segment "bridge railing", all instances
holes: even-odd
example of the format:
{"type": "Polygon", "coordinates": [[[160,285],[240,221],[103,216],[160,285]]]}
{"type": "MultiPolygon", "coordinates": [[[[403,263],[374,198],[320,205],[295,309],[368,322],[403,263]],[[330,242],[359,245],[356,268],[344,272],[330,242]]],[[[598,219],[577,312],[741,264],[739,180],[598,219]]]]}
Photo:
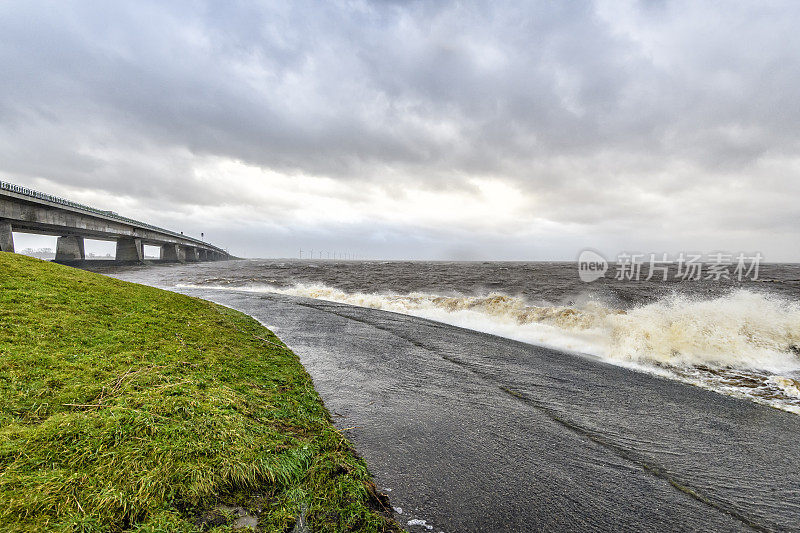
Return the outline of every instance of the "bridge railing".
{"type": "Polygon", "coordinates": [[[206,245],[211,246],[203,241],[169,230],[122,216],[112,211],[106,211],[51,195],[0,180],[0,190],[4,190],[30,197],[66,206],[120,221],[139,227],[170,235],[179,238],[206,245]]]}

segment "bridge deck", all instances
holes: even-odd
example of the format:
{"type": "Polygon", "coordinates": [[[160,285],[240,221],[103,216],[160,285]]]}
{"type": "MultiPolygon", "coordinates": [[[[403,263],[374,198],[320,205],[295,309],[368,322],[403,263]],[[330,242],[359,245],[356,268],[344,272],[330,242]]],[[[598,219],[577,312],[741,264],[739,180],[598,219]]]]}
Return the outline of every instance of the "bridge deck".
{"type": "Polygon", "coordinates": [[[169,261],[188,261],[226,259],[230,256],[224,249],[198,239],[123,216],[111,211],[106,211],[6,182],[0,181],[0,251],[14,251],[12,231],[59,236],[57,260],[70,261],[84,259],[83,238],[117,241],[117,259],[127,261],[142,261],[142,245],[161,246],[162,259],[169,261]]]}

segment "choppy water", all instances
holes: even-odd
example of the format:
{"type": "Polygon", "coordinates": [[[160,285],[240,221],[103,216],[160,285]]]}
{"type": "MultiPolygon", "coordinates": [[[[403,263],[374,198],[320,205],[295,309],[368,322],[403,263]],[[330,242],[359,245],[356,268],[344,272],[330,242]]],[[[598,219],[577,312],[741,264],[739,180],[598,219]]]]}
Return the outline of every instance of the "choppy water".
{"type": "Polygon", "coordinates": [[[590,354],[612,363],[661,375],[800,414],[800,265],[762,264],[758,281],[672,281],[622,281],[606,278],[588,284],[580,281],[575,263],[465,262],[406,262],[287,260],[243,260],[232,262],[101,270],[126,279],[164,287],[200,287],[226,291],[270,292],[315,298],[413,315],[531,343],[590,354]]]}

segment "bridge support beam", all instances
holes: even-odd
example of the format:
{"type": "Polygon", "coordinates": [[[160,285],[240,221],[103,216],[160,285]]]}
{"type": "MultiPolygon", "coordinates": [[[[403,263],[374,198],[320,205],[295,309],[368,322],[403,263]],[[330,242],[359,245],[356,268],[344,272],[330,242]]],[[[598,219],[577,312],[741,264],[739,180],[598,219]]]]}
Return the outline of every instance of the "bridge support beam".
{"type": "Polygon", "coordinates": [[[209,252],[205,249],[198,249],[198,260],[201,261],[208,261],[209,259],[209,252]]]}
{"type": "Polygon", "coordinates": [[[181,260],[179,254],[179,245],[175,244],[163,244],[160,248],[160,260],[166,262],[178,262],[181,260]]]}
{"type": "Polygon", "coordinates": [[[143,248],[141,240],[140,238],[122,237],[117,240],[116,247],[116,261],[137,262],[143,262],[143,248]]]}
{"type": "Polygon", "coordinates": [[[190,246],[180,245],[184,255],[184,262],[198,262],[198,253],[197,248],[190,246]]]}
{"type": "Polygon", "coordinates": [[[11,223],[5,220],[0,220],[0,251],[5,252],[9,252],[13,253],[15,251],[14,248],[13,236],[11,223]]]}
{"type": "Polygon", "coordinates": [[[57,241],[55,262],[63,262],[80,261],[85,259],[84,238],[80,236],[70,235],[59,237],[57,241]]]}

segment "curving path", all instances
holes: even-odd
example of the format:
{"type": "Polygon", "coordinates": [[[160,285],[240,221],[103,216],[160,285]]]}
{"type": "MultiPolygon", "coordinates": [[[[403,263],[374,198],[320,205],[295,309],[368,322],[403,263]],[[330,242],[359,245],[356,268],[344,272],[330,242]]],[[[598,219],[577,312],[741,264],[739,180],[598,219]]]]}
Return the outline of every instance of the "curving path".
{"type": "Polygon", "coordinates": [[[300,356],[335,419],[368,462],[379,486],[387,488],[393,505],[403,509],[397,518],[412,531],[475,531],[498,532],[547,531],[800,531],[800,416],[611,365],[599,361],[398,314],[288,296],[186,289],[185,293],[202,297],[246,312],[270,327],[300,356]]]}

